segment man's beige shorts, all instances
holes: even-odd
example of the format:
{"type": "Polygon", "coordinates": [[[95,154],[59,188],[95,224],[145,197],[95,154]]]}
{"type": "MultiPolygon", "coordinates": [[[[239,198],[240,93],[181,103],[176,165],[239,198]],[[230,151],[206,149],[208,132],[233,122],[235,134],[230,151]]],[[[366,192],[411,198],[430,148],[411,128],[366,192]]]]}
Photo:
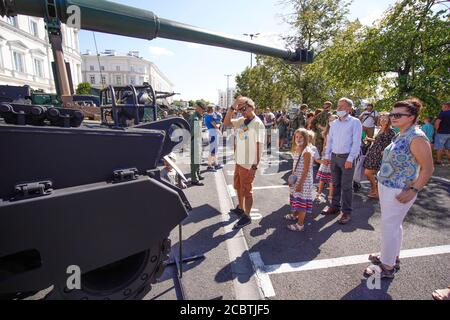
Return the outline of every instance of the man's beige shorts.
{"type": "Polygon", "coordinates": [[[234,175],[234,188],[239,192],[243,195],[241,196],[247,197],[252,196],[253,191],[252,193],[254,178],[255,178],[251,171],[253,171],[251,169],[247,169],[239,165],[236,165],[234,175]]]}

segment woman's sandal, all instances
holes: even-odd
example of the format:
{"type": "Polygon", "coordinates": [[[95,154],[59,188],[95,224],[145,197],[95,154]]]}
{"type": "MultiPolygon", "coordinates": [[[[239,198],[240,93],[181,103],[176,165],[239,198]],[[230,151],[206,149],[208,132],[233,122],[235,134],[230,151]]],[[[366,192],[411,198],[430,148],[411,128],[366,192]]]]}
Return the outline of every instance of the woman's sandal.
{"type": "Polygon", "coordinates": [[[289,221],[297,221],[298,219],[298,218],[291,214],[287,214],[284,216],[284,220],[285,219],[289,221]]]}
{"type": "Polygon", "coordinates": [[[433,299],[439,301],[449,301],[450,299],[450,286],[449,286],[445,289],[441,289],[435,290],[432,294],[433,299]]]}
{"type": "Polygon", "coordinates": [[[287,228],[291,231],[296,232],[300,232],[304,230],[304,226],[302,226],[297,223],[296,224],[288,225],[287,228]]]}
{"type": "Polygon", "coordinates": [[[374,199],[379,199],[379,194],[377,193],[369,193],[368,196],[369,198],[374,199]]]}
{"type": "MultiPolygon", "coordinates": [[[[380,265],[382,264],[380,259],[380,255],[378,254],[370,254],[368,259],[372,264],[376,265],[380,265]]],[[[396,262],[394,267],[395,271],[399,271],[400,269],[400,261],[397,257],[396,262]]]]}
{"type": "Polygon", "coordinates": [[[395,276],[395,268],[391,270],[388,270],[383,264],[377,265],[373,264],[369,266],[364,270],[364,276],[367,277],[371,277],[375,275],[379,275],[380,279],[393,279],[395,276]]]}

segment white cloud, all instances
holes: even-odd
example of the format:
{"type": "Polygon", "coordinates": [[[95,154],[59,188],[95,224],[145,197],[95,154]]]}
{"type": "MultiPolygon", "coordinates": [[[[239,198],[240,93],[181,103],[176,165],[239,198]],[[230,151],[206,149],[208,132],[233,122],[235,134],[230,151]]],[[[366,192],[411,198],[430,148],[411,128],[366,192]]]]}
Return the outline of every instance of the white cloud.
{"type": "Polygon", "coordinates": [[[152,56],[173,56],[174,54],[175,53],[165,48],[152,46],[150,48],[149,46],[149,51],[152,56]]]}
{"type": "Polygon", "coordinates": [[[190,48],[191,49],[197,49],[201,47],[202,46],[201,44],[193,43],[186,43],[186,47],[190,48]]]}

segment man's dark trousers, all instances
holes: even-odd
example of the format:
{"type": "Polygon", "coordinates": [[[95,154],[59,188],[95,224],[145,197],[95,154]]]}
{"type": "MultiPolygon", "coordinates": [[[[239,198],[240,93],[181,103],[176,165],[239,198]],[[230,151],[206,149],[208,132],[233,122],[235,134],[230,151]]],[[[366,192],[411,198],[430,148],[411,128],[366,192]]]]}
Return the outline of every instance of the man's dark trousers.
{"type": "Polygon", "coordinates": [[[331,166],[332,180],[334,190],[333,192],[332,207],[341,210],[343,213],[350,214],[352,213],[353,187],[353,179],[355,170],[353,165],[352,169],[345,169],[345,164],[349,155],[345,154],[340,155],[332,154],[331,162],[331,166]],[[342,199],[342,207],[341,204],[341,197],[342,199]]]}
{"type": "Polygon", "coordinates": [[[200,181],[200,163],[198,163],[199,159],[196,159],[195,152],[197,152],[196,148],[198,147],[196,145],[193,139],[191,142],[191,182],[196,183],[200,181]]]}

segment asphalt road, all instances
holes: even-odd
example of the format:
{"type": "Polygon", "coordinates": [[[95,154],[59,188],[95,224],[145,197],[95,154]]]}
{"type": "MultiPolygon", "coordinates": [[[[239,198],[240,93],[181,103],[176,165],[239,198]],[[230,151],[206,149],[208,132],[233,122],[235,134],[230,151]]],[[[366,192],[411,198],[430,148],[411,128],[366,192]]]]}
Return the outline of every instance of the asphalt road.
{"type": "MultiPolygon", "coordinates": [[[[287,180],[293,161],[285,154],[275,153],[267,158],[255,181],[253,223],[242,230],[250,256],[255,254],[261,258],[260,271],[265,275],[258,284],[266,295],[265,299],[296,300],[321,299],[363,299],[374,300],[431,299],[432,290],[450,285],[450,183],[442,179],[433,179],[421,194],[405,220],[403,249],[409,257],[402,258],[401,269],[393,280],[384,280],[374,289],[369,289],[361,271],[369,264],[363,258],[370,253],[379,251],[380,210],[379,203],[366,197],[368,186],[363,183],[363,189],[354,195],[354,213],[352,221],[346,226],[338,225],[338,216],[326,217],[319,214],[328,203],[315,203],[313,214],[306,217],[306,230],[300,233],[292,233],[285,227],[289,223],[282,218],[289,210],[287,180]]],[[[188,188],[185,192],[195,208],[184,223],[184,242],[185,256],[203,254],[206,258],[186,264],[183,282],[187,299],[235,299],[239,295],[233,281],[244,283],[252,281],[248,274],[255,272],[257,262],[249,260],[246,253],[236,261],[230,261],[228,249],[225,242],[236,234],[225,231],[225,226],[235,223],[236,218],[232,216],[224,222],[220,210],[220,202],[228,199],[231,194],[234,206],[237,202],[232,189],[234,164],[230,152],[226,157],[228,163],[220,173],[205,173],[205,186],[188,188]],[[217,194],[217,175],[223,175],[229,191],[225,194],[217,194]]],[[[180,299],[180,293],[174,285],[175,268],[168,268],[160,281],[145,299],[180,299]]],[[[178,231],[174,230],[171,236],[175,253],[178,246],[178,231]]],[[[188,166],[182,165],[183,171],[188,172],[188,166]]]]}

